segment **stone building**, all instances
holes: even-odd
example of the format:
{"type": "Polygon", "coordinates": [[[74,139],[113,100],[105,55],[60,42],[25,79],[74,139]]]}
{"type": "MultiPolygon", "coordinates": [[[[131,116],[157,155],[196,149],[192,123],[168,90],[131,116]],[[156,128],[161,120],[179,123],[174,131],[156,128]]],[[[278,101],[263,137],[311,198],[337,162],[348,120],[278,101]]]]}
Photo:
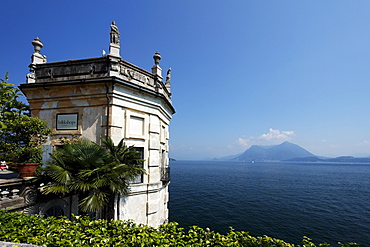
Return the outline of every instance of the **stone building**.
{"type": "MultiPolygon", "coordinates": [[[[136,150],[140,151],[144,160],[143,166],[148,173],[131,182],[129,194],[117,199],[115,207],[115,219],[120,220],[132,219],[136,222],[153,226],[157,226],[168,220],[168,204],[169,196],[168,192],[169,178],[168,146],[170,120],[175,111],[172,105],[170,87],[171,68],[167,73],[166,80],[162,76],[162,70],[159,65],[161,57],[157,51],[154,56],[154,65],[149,72],[121,59],[120,50],[119,32],[115,22],[112,22],[110,36],[110,52],[102,57],[47,63],[46,56],[39,54],[43,45],[37,37],[32,43],[35,51],[31,57],[30,72],[27,76],[27,82],[20,86],[30,105],[32,116],[45,120],[53,131],[48,141],[49,149],[60,144],[60,138],[84,137],[101,145],[101,138],[111,137],[116,144],[123,138],[127,146],[135,145],[136,150]]],[[[51,203],[43,207],[41,211],[60,210],[66,215],[76,207],[75,203],[65,200],[51,203]]]]}

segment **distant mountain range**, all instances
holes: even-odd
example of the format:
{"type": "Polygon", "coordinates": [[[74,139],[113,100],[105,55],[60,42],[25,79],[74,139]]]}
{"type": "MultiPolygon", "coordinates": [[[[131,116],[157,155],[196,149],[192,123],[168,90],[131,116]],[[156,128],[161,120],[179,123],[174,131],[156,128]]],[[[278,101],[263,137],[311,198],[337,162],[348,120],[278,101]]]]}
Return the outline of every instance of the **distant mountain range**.
{"type": "Polygon", "coordinates": [[[324,158],[314,157],[298,158],[294,158],[286,161],[299,162],[324,162],[343,163],[370,163],[370,157],[364,157],[360,158],[351,156],[339,156],[341,157],[331,158],[324,158]]]}
{"type": "Polygon", "coordinates": [[[228,156],[221,159],[226,160],[245,161],[249,162],[256,161],[280,161],[303,162],[336,162],[359,163],[370,163],[370,157],[364,158],[357,158],[350,156],[345,156],[334,158],[325,158],[317,156],[313,154],[301,147],[295,144],[288,142],[284,142],[280,144],[272,146],[263,146],[253,145],[243,153],[235,156],[228,156]]]}

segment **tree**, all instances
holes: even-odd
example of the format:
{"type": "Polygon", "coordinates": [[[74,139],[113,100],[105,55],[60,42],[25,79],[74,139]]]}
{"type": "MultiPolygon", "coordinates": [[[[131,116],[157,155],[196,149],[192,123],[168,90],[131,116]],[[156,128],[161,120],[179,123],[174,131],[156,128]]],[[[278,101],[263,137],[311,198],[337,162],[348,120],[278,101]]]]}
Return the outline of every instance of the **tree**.
{"type": "Polygon", "coordinates": [[[104,211],[105,218],[113,219],[114,211],[114,199],[116,194],[118,198],[117,203],[119,207],[119,203],[120,195],[127,193],[127,189],[129,186],[129,181],[132,181],[139,176],[145,173],[145,169],[142,168],[142,164],[144,161],[141,157],[141,153],[134,150],[134,146],[129,146],[129,147],[125,145],[123,139],[115,146],[111,138],[105,139],[101,139],[106,148],[109,152],[113,160],[111,168],[114,168],[114,173],[118,173],[123,179],[116,178],[111,182],[118,184],[122,186],[120,190],[112,191],[114,193],[110,193],[109,202],[107,206],[104,211]]]}
{"type": "Polygon", "coordinates": [[[19,89],[15,88],[13,84],[8,83],[8,74],[7,72],[3,80],[0,77],[0,121],[1,119],[0,126],[0,131],[4,131],[6,127],[5,123],[4,122],[6,118],[16,115],[20,114],[28,109],[27,105],[26,105],[16,99],[20,96],[19,89]]]}
{"type": "Polygon", "coordinates": [[[45,185],[40,188],[41,192],[46,195],[51,194],[55,194],[65,196],[77,195],[79,199],[79,208],[81,212],[96,212],[100,210],[102,214],[102,218],[109,219],[113,219],[114,205],[115,196],[119,194],[126,194],[130,180],[139,175],[145,173],[144,169],[138,167],[139,163],[143,161],[140,157],[140,153],[133,150],[133,147],[128,147],[123,144],[123,139],[116,147],[111,139],[102,142],[107,146],[105,148],[84,138],[75,142],[65,144],[63,148],[55,150],[51,155],[52,160],[51,163],[45,166],[42,173],[39,177],[46,178],[45,185]]]}
{"type": "Polygon", "coordinates": [[[6,161],[19,163],[28,162],[40,163],[42,159],[42,145],[46,140],[51,131],[45,122],[37,118],[30,116],[29,108],[28,105],[19,100],[21,95],[20,90],[13,85],[8,83],[8,74],[6,74],[4,79],[0,79],[0,118],[1,122],[0,129],[0,159],[6,161]]]}

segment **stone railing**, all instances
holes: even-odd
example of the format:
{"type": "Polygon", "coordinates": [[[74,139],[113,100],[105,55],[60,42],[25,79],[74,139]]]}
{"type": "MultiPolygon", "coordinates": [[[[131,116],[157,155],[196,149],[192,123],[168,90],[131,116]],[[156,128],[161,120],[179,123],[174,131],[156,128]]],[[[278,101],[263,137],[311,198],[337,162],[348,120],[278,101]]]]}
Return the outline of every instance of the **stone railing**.
{"type": "Polygon", "coordinates": [[[10,211],[16,211],[19,209],[23,208],[25,205],[25,201],[23,195],[26,188],[26,186],[24,183],[23,179],[19,179],[15,178],[16,179],[1,179],[0,182],[0,209],[4,209],[10,211]]]}

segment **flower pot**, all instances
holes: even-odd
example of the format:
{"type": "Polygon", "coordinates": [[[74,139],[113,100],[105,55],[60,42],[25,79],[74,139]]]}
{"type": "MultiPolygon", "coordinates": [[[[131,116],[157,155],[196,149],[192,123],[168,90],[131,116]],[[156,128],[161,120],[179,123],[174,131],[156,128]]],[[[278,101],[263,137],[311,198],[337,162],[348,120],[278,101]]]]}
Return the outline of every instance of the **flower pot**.
{"type": "Polygon", "coordinates": [[[37,166],[40,164],[38,163],[19,163],[18,165],[17,163],[18,173],[19,171],[19,176],[20,178],[31,177],[35,175],[37,166]]]}

